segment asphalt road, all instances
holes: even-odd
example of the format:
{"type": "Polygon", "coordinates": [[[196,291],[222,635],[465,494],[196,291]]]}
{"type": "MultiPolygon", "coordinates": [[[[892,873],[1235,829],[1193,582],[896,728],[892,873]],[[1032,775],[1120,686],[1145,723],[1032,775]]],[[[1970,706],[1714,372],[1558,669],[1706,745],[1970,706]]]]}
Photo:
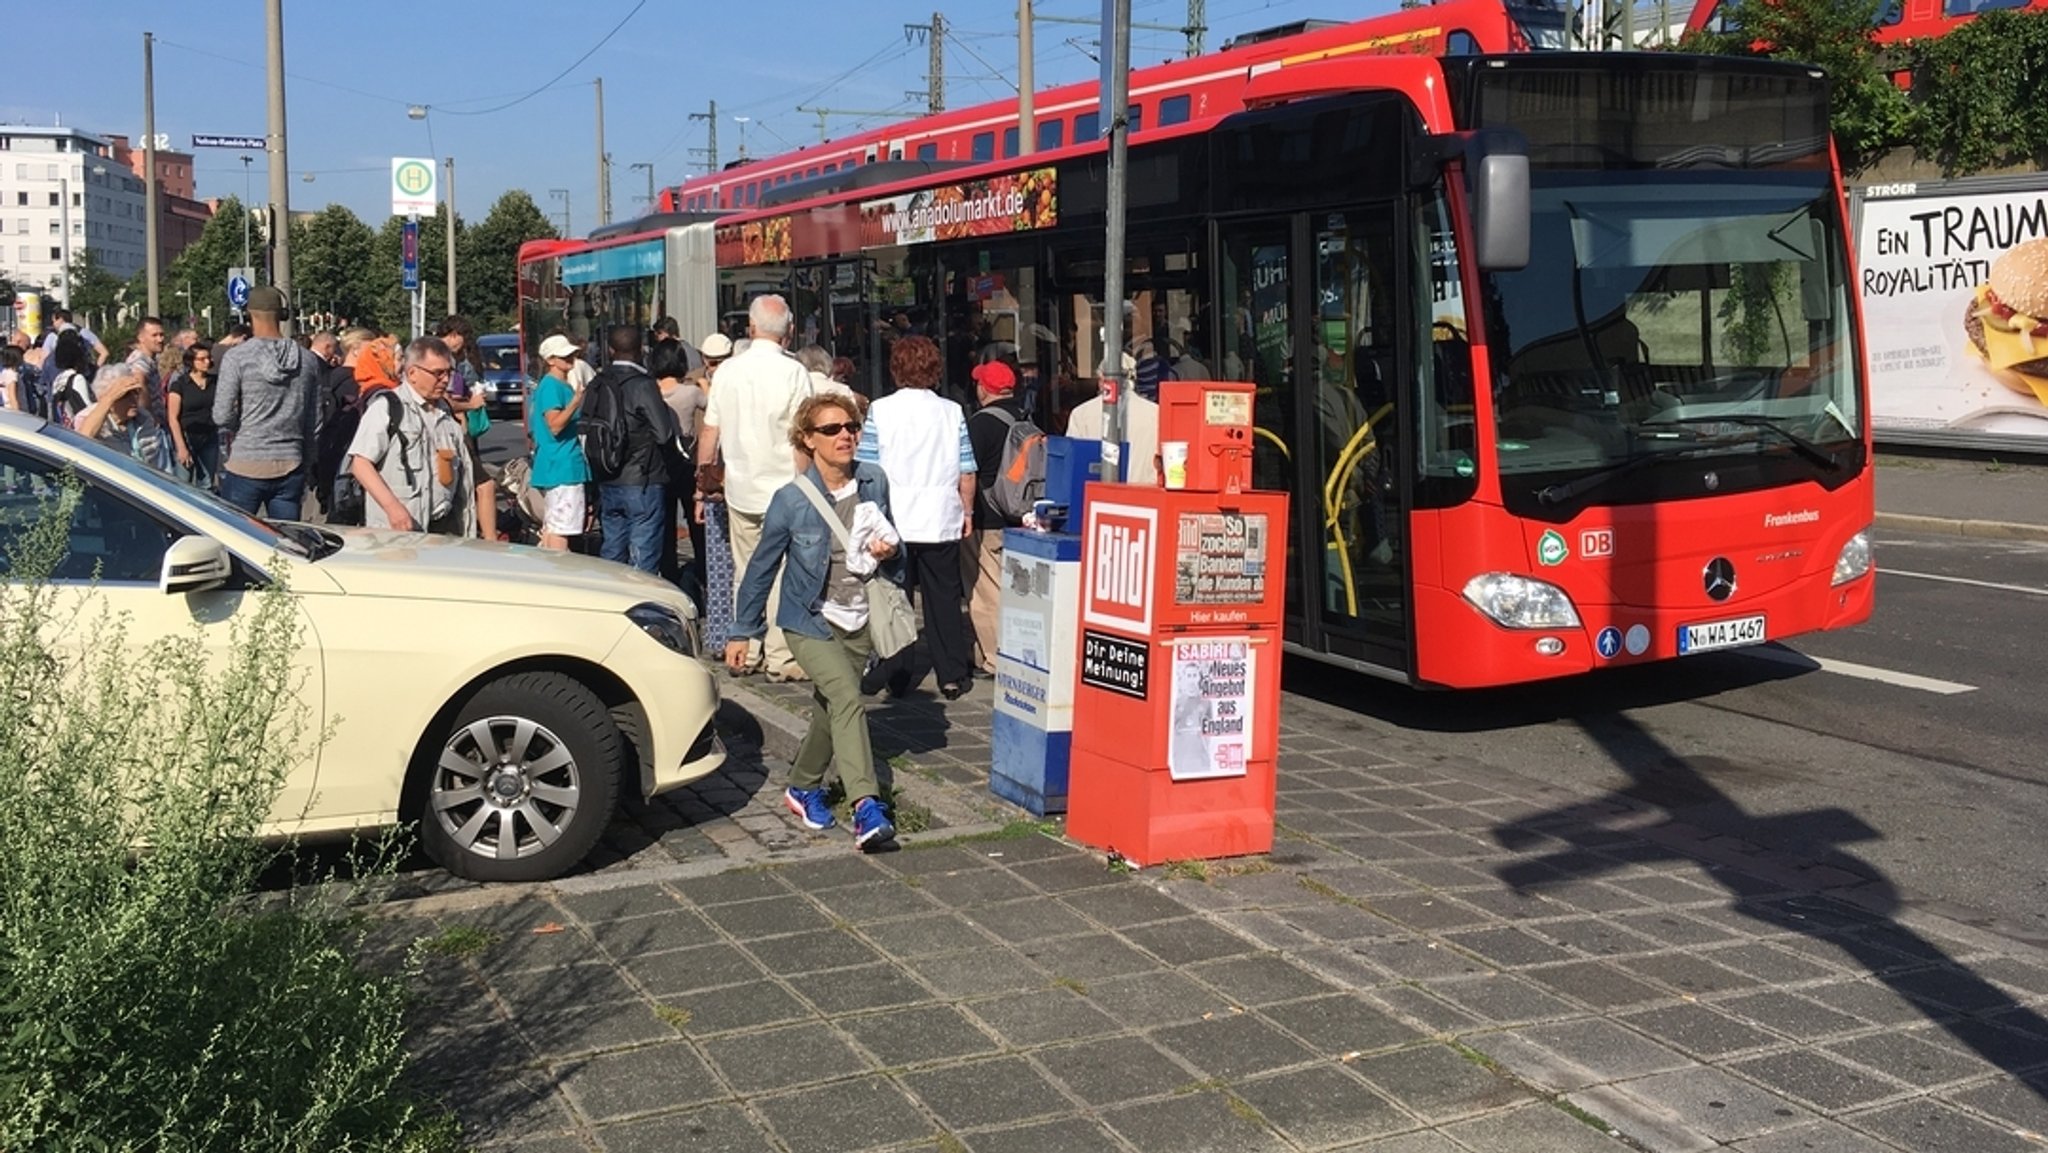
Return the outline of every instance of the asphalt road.
{"type": "Polygon", "coordinates": [[[1872,621],[1854,630],[1550,684],[1473,694],[1418,694],[1305,663],[1291,665],[1288,686],[1385,720],[1445,756],[1466,757],[1591,798],[1610,791],[1665,808],[1675,819],[1777,848],[1809,854],[1833,844],[1852,870],[1890,883],[1906,904],[1936,902],[1943,913],[2035,944],[2048,944],[2048,664],[2048,544],[1886,534],[1880,537],[1878,602],[1872,621]]]}

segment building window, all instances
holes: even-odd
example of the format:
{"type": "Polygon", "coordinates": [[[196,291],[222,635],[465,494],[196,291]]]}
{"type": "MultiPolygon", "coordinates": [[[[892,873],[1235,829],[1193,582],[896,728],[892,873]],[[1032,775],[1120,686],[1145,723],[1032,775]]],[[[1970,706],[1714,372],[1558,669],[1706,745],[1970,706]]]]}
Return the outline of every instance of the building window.
{"type": "MultiPolygon", "coordinates": [[[[56,219],[52,219],[49,224],[49,232],[52,234],[61,234],[61,222],[56,219]]],[[[23,231],[26,231],[25,226],[23,231]]]]}
{"type": "Polygon", "coordinates": [[[51,247],[49,250],[49,260],[56,262],[62,262],[62,247],[51,247]]]}
{"type": "Polygon", "coordinates": [[[16,177],[18,180],[25,181],[29,179],[28,172],[29,165],[24,164],[17,164],[16,177]]]}
{"type": "Polygon", "coordinates": [[[54,181],[59,179],[58,166],[54,164],[46,165],[46,179],[54,181]]]}
{"type": "Polygon", "coordinates": [[[31,251],[30,247],[26,245],[18,246],[18,262],[25,265],[31,262],[31,251]]]}
{"type": "Polygon", "coordinates": [[[16,232],[25,235],[30,231],[30,224],[28,218],[18,218],[16,232]]]}
{"type": "Polygon", "coordinates": [[[48,194],[48,205],[51,207],[61,207],[60,194],[53,191],[48,194]]]}
{"type": "Polygon", "coordinates": [[[17,206],[27,206],[29,202],[27,191],[21,191],[17,193],[17,206]]]}

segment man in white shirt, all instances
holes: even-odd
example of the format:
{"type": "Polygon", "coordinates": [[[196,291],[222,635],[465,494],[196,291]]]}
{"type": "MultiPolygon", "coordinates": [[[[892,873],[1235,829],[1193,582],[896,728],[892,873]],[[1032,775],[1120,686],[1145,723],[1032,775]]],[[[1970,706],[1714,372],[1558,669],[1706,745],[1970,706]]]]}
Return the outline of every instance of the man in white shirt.
{"type": "MultiPolygon", "coordinates": [[[[1131,390],[1128,396],[1124,434],[1126,462],[1125,483],[1142,486],[1153,486],[1157,484],[1158,424],[1158,405],[1131,390]]],[[[1099,395],[1075,407],[1070,413],[1066,435],[1071,438],[1101,440],[1106,420],[1103,402],[1099,395]]],[[[1123,386],[1131,389],[1131,381],[1127,377],[1123,386]]]]}
{"type": "MultiPolygon", "coordinates": [[[[763,520],[771,496],[808,466],[790,445],[789,430],[799,404],[814,392],[810,376],[801,363],[783,349],[793,323],[789,306],[780,294],[756,297],[748,306],[750,342],[719,367],[702,419],[698,443],[699,493],[717,490],[716,464],[722,459],[735,581],[742,580],[760,541],[763,520]]],[[[781,630],[774,627],[780,595],[780,580],[771,589],[767,618],[770,623],[758,654],[750,646],[748,668],[765,668],[772,680],[807,680],[796,664],[781,630]]]]}

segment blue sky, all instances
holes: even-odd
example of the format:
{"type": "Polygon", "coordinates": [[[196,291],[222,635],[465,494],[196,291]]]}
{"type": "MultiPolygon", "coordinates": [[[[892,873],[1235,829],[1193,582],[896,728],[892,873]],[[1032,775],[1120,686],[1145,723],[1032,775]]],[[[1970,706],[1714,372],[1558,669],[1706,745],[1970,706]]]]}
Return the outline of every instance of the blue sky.
{"type": "MultiPolygon", "coordinates": [[[[921,112],[928,48],[903,31],[942,10],[951,28],[945,65],[949,106],[1013,96],[1017,59],[1015,0],[788,0],[759,8],[690,0],[434,0],[291,3],[284,8],[292,208],[308,210],[339,201],[376,225],[388,214],[391,156],[455,156],[458,211],[474,220],[507,188],[522,187],[559,219],[562,204],[548,190],[566,189],[577,234],[595,225],[594,77],[603,79],[615,220],[642,212],[649,162],[660,186],[701,170],[706,124],[687,117],[718,101],[721,161],[737,155],[744,115],[747,151],[759,156],[818,140],[818,117],[796,106],[895,111],[891,116],[832,116],[834,136],[921,112]],[[407,105],[428,105],[426,121],[408,119],[407,105]],[[519,100],[567,69],[553,87],[519,100]]],[[[97,49],[72,54],[78,66],[62,78],[17,52],[15,74],[52,82],[5,85],[0,122],[68,125],[141,137],[141,35],[155,33],[156,120],[175,148],[187,148],[193,133],[262,135],[266,131],[263,0],[217,0],[208,4],[85,0],[63,19],[97,49]]],[[[1094,78],[1097,29],[1061,18],[1100,18],[1098,0],[1037,0],[1037,86],[1094,78]]],[[[1391,0],[1207,0],[1208,49],[1235,33],[1310,17],[1353,19],[1393,8],[1391,0]]],[[[245,168],[234,150],[196,149],[195,166],[200,196],[242,195],[245,168]]],[[[1181,34],[1140,29],[1133,34],[1133,60],[1147,65],[1180,53],[1181,34]]],[[[1179,26],[1186,18],[1186,0],[1133,0],[1134,22],[1179,26]]],[[[257,152],[248,181],[259,201],[267,194],[267,157],[257,152]]]]}

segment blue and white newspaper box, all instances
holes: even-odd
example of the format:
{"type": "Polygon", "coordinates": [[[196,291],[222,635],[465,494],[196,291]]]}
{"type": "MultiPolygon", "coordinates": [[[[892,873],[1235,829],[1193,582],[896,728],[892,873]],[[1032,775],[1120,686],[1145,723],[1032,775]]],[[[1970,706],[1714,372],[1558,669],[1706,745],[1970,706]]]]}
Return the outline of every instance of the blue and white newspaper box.
{"type": "Polygon", "coordinates": [[[1074,693],[1076,616],[1079,600],[1080,538],[1075,535],[1011,529],[1005,531],[995,700],[992,724],[991,792],[1039,816],[1066,811],[1074,693]]]}

